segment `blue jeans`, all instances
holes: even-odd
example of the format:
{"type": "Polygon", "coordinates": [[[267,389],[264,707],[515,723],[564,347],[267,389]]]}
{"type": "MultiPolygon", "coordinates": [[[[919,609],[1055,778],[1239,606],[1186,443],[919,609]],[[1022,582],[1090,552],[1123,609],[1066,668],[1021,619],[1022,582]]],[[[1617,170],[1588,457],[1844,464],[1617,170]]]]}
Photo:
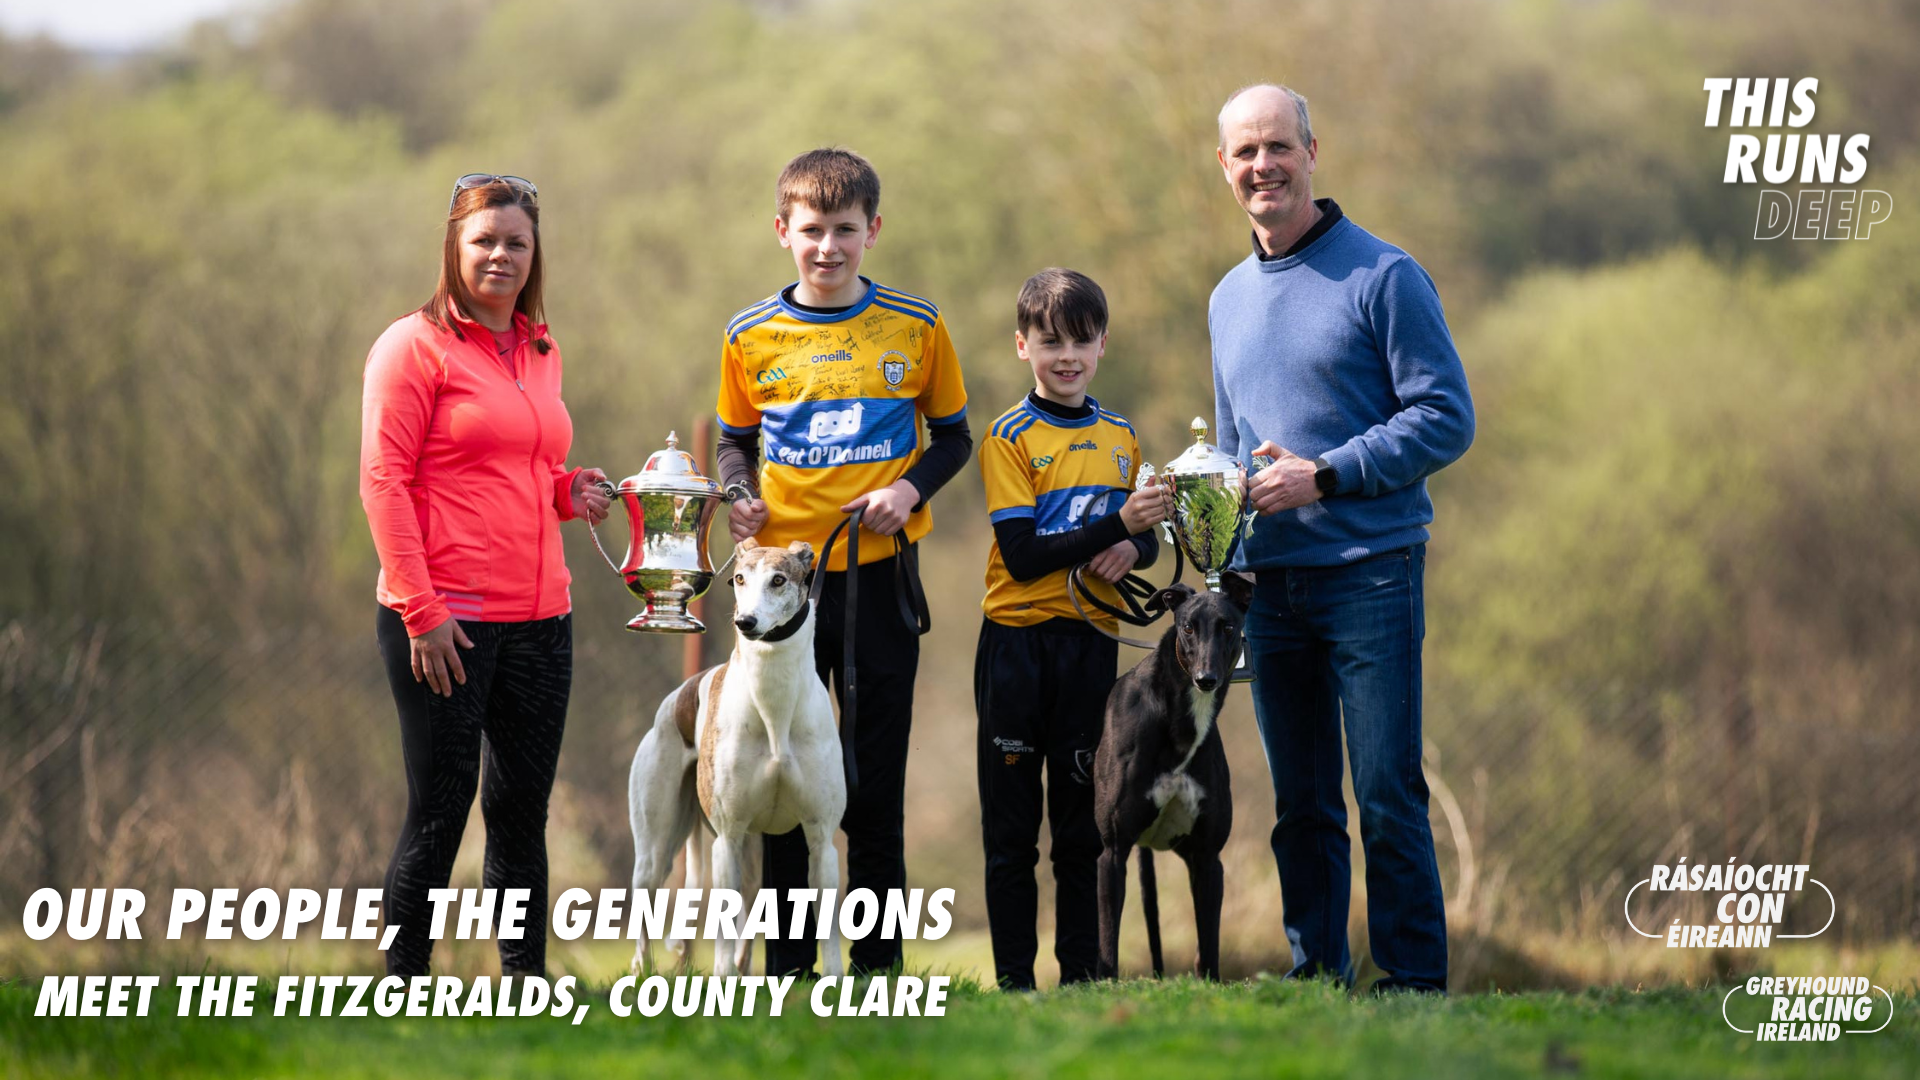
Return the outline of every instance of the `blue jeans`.
{"type": "Polygon", "coordinates": [[[1246,631],[1256,716],[1275,790],[1277,819],[1271,838],[1282,890],[1285,929],[1293,950],[1293,976],[1333,974],[1351,983],[1355,973],[1346,938],[1352,867],[1340,765],[1343,715],[1365,855],[1369,926],[1373,959],[1387,974],[1377,988],[1446,989],[1447,962],[1444,907],[1428,812],[1429,792],[1421,770],[1421,650],[1424,633],[1424,543],[1337,567],[1306,567],[1259,571],[1246,631]]]}

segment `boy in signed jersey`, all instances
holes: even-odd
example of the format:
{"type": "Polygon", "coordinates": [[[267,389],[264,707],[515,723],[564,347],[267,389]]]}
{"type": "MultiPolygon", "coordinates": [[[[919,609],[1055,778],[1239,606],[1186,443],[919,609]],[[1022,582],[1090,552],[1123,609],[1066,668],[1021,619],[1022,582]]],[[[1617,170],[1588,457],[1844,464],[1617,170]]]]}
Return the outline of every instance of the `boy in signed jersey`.
{"type": "MultiPolygon", "coordinates": [[[[932,302],[874,283],[857,272],[880,232],[880,179],[866,159],[848,150],[821,148],[789,162],[777,181],[775,232],[799,270],[797,282],[735,314],[725,330],[717,414],[723,430],[718,455],[724,484],[758,481],[759,498],[734,503],[729,510],[732,537],[779,547],[806,540],[819,552],[833,529],[856,507],[862,507],[856,612],[847,612],[847,546],[840,544],[814,571],[826,575],[814,636],[817,668],[845,710],[843,630],[854,619],[857,689],[852,752],[859,782],[841,821],[847,837],[848,889],[904,889],[903,802],[921,619],[924,607],[917,571],[916,543],[932,528],[927,502],[967,462],[972,448],[961,369],[944,321],[932,302]]],[[[809,850],[800,830],[766,839],[763,885],[776,890],[804,889],[809,850]]],[[[771,976],[811,971],[817,943],[809,934],[793,940],[769,936],[766,969],[771,976]]],[[[889,970],[901,962],[899,938],[877,930],[850,947],[853,973],[889,970]]],[[[793,903],[783,899],[780,926],[793,927],[793,903]]]]}
{"type": "MultiPolygon", "coordinates": [[[[1150,527],[1168,517],[1171,501],[1158,485],[1133,491],[1141,453],[1131,425],[1086,394],[1105,349],[1108,314],[1103,290],[1083,274],[1053,267],[1030,277],[1017,298],[1016,352],[1033,370],[1035,389],[993,423],[979,455],[994,532],[974,675],[978,722],[977,762],[986,864],[986,894],[997,980],[1004,989],[1032,989],[1035,984],[1038,837],[1042,814],[1042,762],[1046,768],[1045,801],[1056,890],[1055,951],[1063,984],[1093,978],[1097,957],[1096,863],[1100,844],[1093,817],[1091,768],[1109,692],[1116,678],[1117,644],[1079,616],[1068,594],[1068,568],[1086,562],[1090,587],[1111,605],[1119,602],[1111,587],[1135,567],[1149,565],[1158,551],[1150,527]]],[[[1096,611],[1093,616],[1111,631],[1115,620],[1096,611]]]]}

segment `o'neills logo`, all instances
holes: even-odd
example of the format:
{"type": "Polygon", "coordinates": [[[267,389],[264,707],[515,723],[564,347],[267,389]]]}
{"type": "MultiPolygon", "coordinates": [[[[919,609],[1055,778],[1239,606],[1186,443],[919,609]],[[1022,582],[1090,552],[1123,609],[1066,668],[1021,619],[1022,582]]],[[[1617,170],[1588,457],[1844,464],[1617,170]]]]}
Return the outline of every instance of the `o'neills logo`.
{"type": "Polygon", "coordinates": [[[1808,864],[1748,864],[1731,858],[1724,864],[1691,864],[1683,856],[1676,865],[1654,865],[1649,878],[1636,883],[1628,892],[1624,906],[1628,926],[1643,937],[1663,939],[1668,948],[1767,948],[1774,938],[1809,938],[1825,931],[1826,925],[1812,934],[1776,934],[1776,929],[1785,919],[1788,898],[1804,891],[1810,883],[1826,894],[1830,907],[1827,925],[1832,924],[1833,896],[1820,881],[1808,877],[1808,864]],[[1663,934],[1644,931],[1635,921],[1633,898],[1643,887],[1651,894],[1672,893],[1719,894],[1711,900],[1712,922],[1691,925],[1674,917],[1663,934]]]}
{"type": "Polygon", "coordinates": [[[1755,1041],[1837,1041],[1842,1034],[1867,1034],[1881,1031],[1890,1021],[1893,1004],[1890,994],[1864,977],[1778,977],[1754,976],[1730,990],[1723,999],[1723,1019],[1737,1032],[1755,1035],[1755,1041]],[[1750,1004],[1734,1001],[1738,994],[1767,1003],[1764,1019],[1750,1018],[1755,1011],[1750,1004]],[[1755,1026],[1743,1028],[1737,1020],[1746,1020],[1755,1026]],[[1877,995],[1885,995],[1884,1005],[1877,995]]]}

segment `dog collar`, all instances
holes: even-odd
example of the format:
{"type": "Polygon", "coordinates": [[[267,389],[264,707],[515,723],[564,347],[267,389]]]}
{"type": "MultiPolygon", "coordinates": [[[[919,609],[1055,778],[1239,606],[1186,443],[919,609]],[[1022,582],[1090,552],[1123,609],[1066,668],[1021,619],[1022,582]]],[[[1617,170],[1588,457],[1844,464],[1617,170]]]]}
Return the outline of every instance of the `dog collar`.
{"type": "Polygon", "coordinates": [[[811,601],[804,603],[795,616],[762,636],[759,640],[764,643],[775,643],[788,639],[796,633],[805,622],[813,606],[811,601]]]}

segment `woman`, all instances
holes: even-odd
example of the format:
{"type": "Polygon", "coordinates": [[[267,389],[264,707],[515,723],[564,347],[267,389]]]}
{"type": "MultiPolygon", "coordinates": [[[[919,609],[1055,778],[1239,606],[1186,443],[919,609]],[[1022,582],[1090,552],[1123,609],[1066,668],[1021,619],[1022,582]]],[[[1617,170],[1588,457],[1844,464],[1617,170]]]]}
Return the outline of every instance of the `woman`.
{"type": "Polygon", "coordinates": [[[487,836],[484,881],[488,888],[528,890],[523,938],[499,941],[503,974],[544,974],[547,899],[546,816],[568,702],[572,663],[569,582],[557,522],[579,517],[600,521],[608,508],[601,470],[565,468],[573,427],[560,396],[562,359],[542,320],[543,267],[536,188],[518,177],[471,174],[457,181],[448,214],[438,288],[428,304],[391,325],[372,348],[365,372],[360,490],[379,558],[377,636],[398,710],[408,786],[408,812],[385,880],[385,919],[400,928],[386,956],[390,975],[426,974],[431,954],[429,889],[446,887],[484,761],[481,801],[487,836]]]}

